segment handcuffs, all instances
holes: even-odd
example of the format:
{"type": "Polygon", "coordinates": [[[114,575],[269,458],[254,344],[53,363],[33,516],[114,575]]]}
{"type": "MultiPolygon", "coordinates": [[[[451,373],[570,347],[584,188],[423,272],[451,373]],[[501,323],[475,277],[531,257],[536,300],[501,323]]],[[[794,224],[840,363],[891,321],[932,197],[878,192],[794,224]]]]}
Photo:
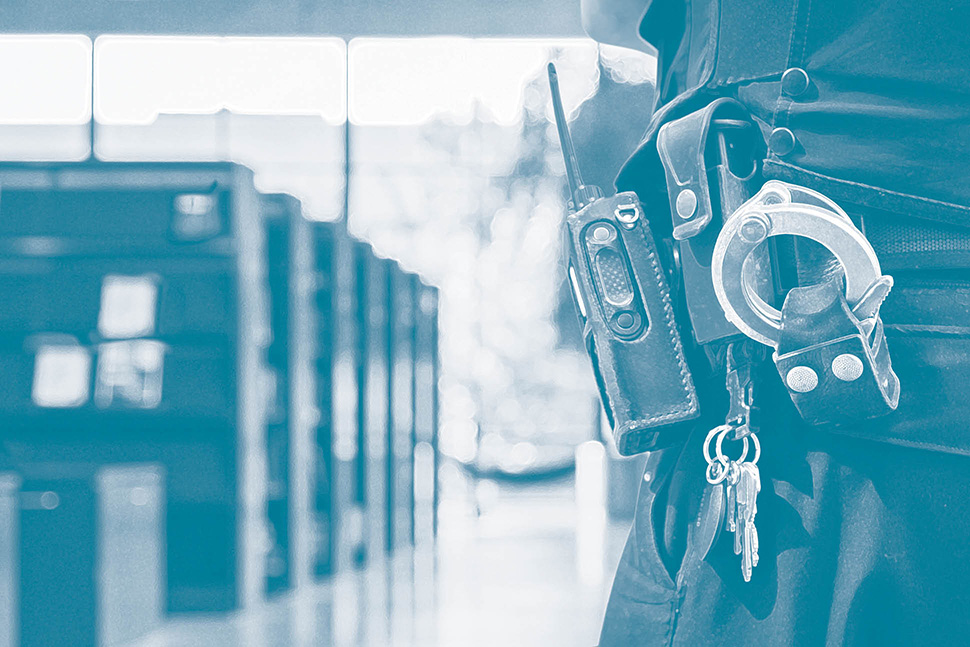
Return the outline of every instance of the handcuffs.
{"type": "MultiPolygon", "coordinates": [[[[817,191],[771,179],[759,187],[756,161],[760,156],[760,132],[741,103],[729,98],[718,98],[701,109],[663,125],[658,132],[657,151],[665,172],[671,217],[674,258],[694,339],[716,366],[719,347],[727,345],[728,351],[746,342],[741,335],[773,349],[772,360],[801,417],[811,424],[856,422],[888,413],[897,407],[900,383],[893,372],[878,309],[892,287],[892,278],[883,275],[873,248],[840,206],[817,191]],[[828,277],[819,284],[789,289],[780,311],[764,298],[780,299],[780,282],[774,271],[778,261],[767,242],[778,235],[808,238],[828,249],[842,265],[842,275],[828,277]]],[[[751,432],[747,420],[740,420],[735,439],[751,432]]],[[[730,392],[738,374],[728,363],[727,387],[730,392]]],[[[747,372],[743,361],[736,366],[747,372]]],[[[737,399],[732,393],[732,410],[737,399]]]]}
{"type": "Polygon", "coordinates": [[[780,376],[801,416],[811,423],[843,423],[879,416],[896,409],[901,385],[893,370],[878,310],[893,285],[892,278],[883,274],[872,246],[839,206],[817,191],[778,181],[770,181],[726,219],[716,240],[711,266],[714,291],[727,319],[749,338],[776,349],[772,357],[780,376]],[[780,311],[763,300],[755,287],[755,272],[761,271],[755,253],[768,238],[785,235],[808,238],[827,248],[842,265],[843,273],[817,285],[793,288],[786,297],[780,311]]]}

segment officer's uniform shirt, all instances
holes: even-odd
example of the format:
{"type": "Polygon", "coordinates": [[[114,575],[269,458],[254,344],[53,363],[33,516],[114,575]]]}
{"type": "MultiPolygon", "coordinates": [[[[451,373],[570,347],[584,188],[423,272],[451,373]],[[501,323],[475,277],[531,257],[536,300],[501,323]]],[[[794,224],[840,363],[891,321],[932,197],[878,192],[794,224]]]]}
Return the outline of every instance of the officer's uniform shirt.
{"type": "MultiPolygon", "coordinates": [[[[881,191],[970,206],[970,3],[909,0],[688,0],[684,3],[655,0],[646,13],[640,32],[660,53],[658,76],[664,108],[654,117],[656,126],[697,104],[706,95],[733,96],[746,106],[761,127],[768,145],[765,173],[809,185],[818,176],[877,188],[881,191]]],[[[637,155],[618,180],[618,186],[633,182],[639,170],[637,155]]]]}

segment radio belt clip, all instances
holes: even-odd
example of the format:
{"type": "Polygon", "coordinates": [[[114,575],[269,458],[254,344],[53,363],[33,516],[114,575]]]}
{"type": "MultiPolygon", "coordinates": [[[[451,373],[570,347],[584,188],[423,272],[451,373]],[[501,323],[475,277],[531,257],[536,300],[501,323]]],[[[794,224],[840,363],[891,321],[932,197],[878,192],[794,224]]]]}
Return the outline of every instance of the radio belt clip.
{"type": "Polygon", "coordinates": [[[724,316],[715,296],[711,280],[711,257],[722,222],[752,194],[751,184],[757,170],[753,151],[760,140],[760,133],[741,104],[731,99],[722,98],[695,112],[665,124],[660,128],[657,139],[658,153],[664,168],[672,222],[672,233],[693,335],[699,345],[740,337],[737,330],[724,316]]]}

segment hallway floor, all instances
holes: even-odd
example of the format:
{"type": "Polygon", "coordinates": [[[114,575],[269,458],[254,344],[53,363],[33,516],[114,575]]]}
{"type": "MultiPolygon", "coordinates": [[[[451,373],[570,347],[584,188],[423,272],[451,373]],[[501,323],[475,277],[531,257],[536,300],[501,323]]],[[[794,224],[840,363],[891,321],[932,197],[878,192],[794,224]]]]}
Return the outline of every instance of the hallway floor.
{"type": "Polygon", "coordinates": [[[469,501],[443,501],[437,547],[422,546],[362,571],[341,574],[330,581],[273,599],[259,607],[230,615],[169,619],[158,632],[129,647],[358,647],[517,647],[590,647],[596,644],[610,584],[629,526],[607,522],[603,507],[576,502],[571,483],[544,486],[512,487],[480,482],[469,501]]]}

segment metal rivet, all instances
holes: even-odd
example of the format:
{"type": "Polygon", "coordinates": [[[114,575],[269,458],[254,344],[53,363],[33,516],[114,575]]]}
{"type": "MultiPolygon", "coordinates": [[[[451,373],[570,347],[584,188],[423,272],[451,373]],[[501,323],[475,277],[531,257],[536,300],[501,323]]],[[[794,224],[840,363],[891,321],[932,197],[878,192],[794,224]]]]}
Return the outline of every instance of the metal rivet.
{"type": "Polygon", "coordinates": [[[697,197],[693,190],[689,189],[683,189],[678,195],[676,201],[676,211],[679,217],[686,220],[692,217],[696,211],[697,203],[697,197]]]}
{"type": "Polygon", "coordinates": [[[842,381],[851,382],[861,377],[864,371],[864,366],[862,360],[856,356],[851,354],[842,354],[833,359],[831,366],[833,374],[842,381]]]}
{"type": "Polygon", "coordinates": [[[789,371],[786,376],[786,383],[789,388],[795,392],[804,393],[810,392],[816,388],[818,384],[818,375],[812,368],[805,366],[796,366],[789,371]]]}
{"type": "Polygon", "coordinates": [[[808,74],[804,69],[795,67],[786,70],[782,76],[781,83],[781,87],[782,91],[786,96],[794,98],[803,94],[809,89],[810,81],[808,74]]]}
{"type": "Polygon", "coordinates": [[[761,242],[767,237],[769,224],[762,215],[752,215],[744,219],[740,225],[739,234],[740,238],[746,242],[752,244],[756,244],[761,242]]]}
{"type": "Polygon", "coordinates": [[[768,145],[771,151],[777,155],[784,156],[793,152],[796,146],[796,139],[794,134],[789,128],[775,128],[769,136],[768,145]]]}

